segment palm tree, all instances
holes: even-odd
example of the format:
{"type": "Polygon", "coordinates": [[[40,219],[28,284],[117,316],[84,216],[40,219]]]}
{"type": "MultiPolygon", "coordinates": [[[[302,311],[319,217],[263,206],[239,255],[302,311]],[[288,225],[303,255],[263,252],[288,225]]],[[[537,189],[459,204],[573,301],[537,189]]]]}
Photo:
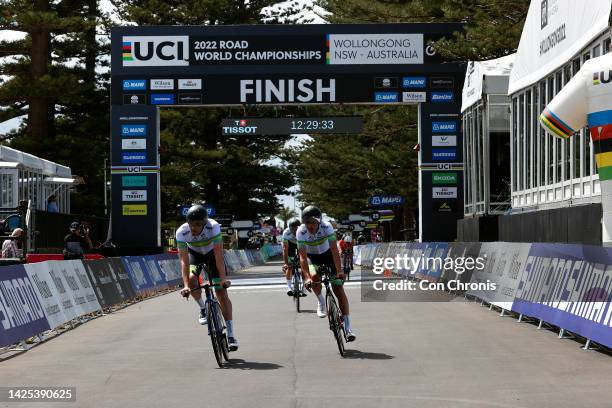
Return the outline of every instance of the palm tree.
{"type": "Polygon", "coordinates": [[[279,214],[276,216],[279,218],[283,221],[283,228],[286,228],[288,220],[296,216],[298,216],[297,215],[296,211],[285,206],[279,210],[279,214]]]}

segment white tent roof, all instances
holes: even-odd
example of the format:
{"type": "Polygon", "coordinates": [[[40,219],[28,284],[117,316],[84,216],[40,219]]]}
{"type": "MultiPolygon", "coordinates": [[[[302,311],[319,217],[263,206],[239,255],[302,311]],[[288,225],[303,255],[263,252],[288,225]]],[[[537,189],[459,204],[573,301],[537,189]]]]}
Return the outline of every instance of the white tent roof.
{"type": "Polygon", "coordinates": [[[462,94],[462,104],[461,111],[464,111],[482,98],[485,79],[485,77],[508,77],[512,69],[515,60],[516,54],[512,54],[500,58],[484,61],[470,61],[466,73],[462,94]]]}
{"type": "Polygon", "coordinates": [[[71,168],[43,159],[39,158],[33,155],[26,153],[4,146],[0,146],[0,162],[17,162],[25,167],[41,171],[44,175],[56,177],[72,178],[71,168]]]}

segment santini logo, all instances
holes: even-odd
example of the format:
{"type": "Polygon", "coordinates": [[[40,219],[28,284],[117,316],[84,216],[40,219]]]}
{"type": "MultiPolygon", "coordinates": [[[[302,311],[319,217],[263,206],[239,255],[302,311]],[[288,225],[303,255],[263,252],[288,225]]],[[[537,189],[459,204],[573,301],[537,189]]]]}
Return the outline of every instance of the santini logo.
{"type": "Polygon", "coordinates": [[[188,36],[123,36],[122,47],[123,66],[131,67],[146,66],[188,66],[189,47],[188,36]]]}

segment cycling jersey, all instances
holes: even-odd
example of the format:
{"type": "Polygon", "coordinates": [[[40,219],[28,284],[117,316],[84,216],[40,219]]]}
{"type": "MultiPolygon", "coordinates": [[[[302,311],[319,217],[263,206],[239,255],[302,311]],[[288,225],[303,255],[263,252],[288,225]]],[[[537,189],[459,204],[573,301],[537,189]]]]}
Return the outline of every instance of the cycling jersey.
{"type": "Polygon", "coordinates": [[[214,219],[208,219],[200,234],[196,236],[193,236],[189,227],[188,223],[185,223],[178,228],[176,232],[176,236],[177,246],[179,250],[189,249],[189,250],[203,255],[213,250],[215,243],[222,243],[222,238],[220,226],[214,219]]]}
{"type": "Polygon", "coordinates": [[[607,54],[602,56],[586,61],[579,72],[570,80],[552,100],[540,116],[541,123],[548,132],[557,137],[568,138],[583,127],[588,126],[593,143],[601,188],[603,216],[603,242],[612,242],[612,204],[608,198],[612,195],[612,54],[607,54]]]}
{"type": "Polygon", "coordinates": [[[290,228],[286,228],[283,232],[282,236],[282,240],[283,244],[287,244],[288,246],[288,255],[290,258],[296,256],[298,247],[298,244],[296,236],[291,230],[290,228]]]}
{"type": "Polygon", "coordinates": [[[319,225],[317,232],[313,234],[309,232],[305,224],[303,224],[298,228],[296,236],[298,242],[298,246],[300,249],[305,248],[308,254],[321,254],[330,249],[330,242],[336,242],[336,236],[332,226],[329,222],[322,221],[319,225]]]}

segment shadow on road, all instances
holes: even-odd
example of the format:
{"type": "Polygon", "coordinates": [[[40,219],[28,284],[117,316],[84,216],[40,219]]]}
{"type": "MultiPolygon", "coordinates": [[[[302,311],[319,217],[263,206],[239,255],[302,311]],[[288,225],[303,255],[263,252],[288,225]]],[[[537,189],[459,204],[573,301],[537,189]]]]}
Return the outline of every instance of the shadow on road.
{"type": "Polygon", "coordinates": [[[274,363],[267,363],[247,361],[240,359],[230,359],[229,364],[224,367],[231,369],[254,370],[270,370],[282,368],[282,366],[274,363]]]}
{"type": "Polygon", "coordinates": [[[354,359],[380,360],[389,360],[395,358],[395,356],[390,355],[383,353],[367,352],[363,352],[359,350],[347,349],[345,352],[345,358],[354,359]]]}
{"type": "Polygon", "coordinates": [[[312,314],[316,313],[316,311],[312,309],[300,309],[300,313],[307,314],[312,314]]]}

